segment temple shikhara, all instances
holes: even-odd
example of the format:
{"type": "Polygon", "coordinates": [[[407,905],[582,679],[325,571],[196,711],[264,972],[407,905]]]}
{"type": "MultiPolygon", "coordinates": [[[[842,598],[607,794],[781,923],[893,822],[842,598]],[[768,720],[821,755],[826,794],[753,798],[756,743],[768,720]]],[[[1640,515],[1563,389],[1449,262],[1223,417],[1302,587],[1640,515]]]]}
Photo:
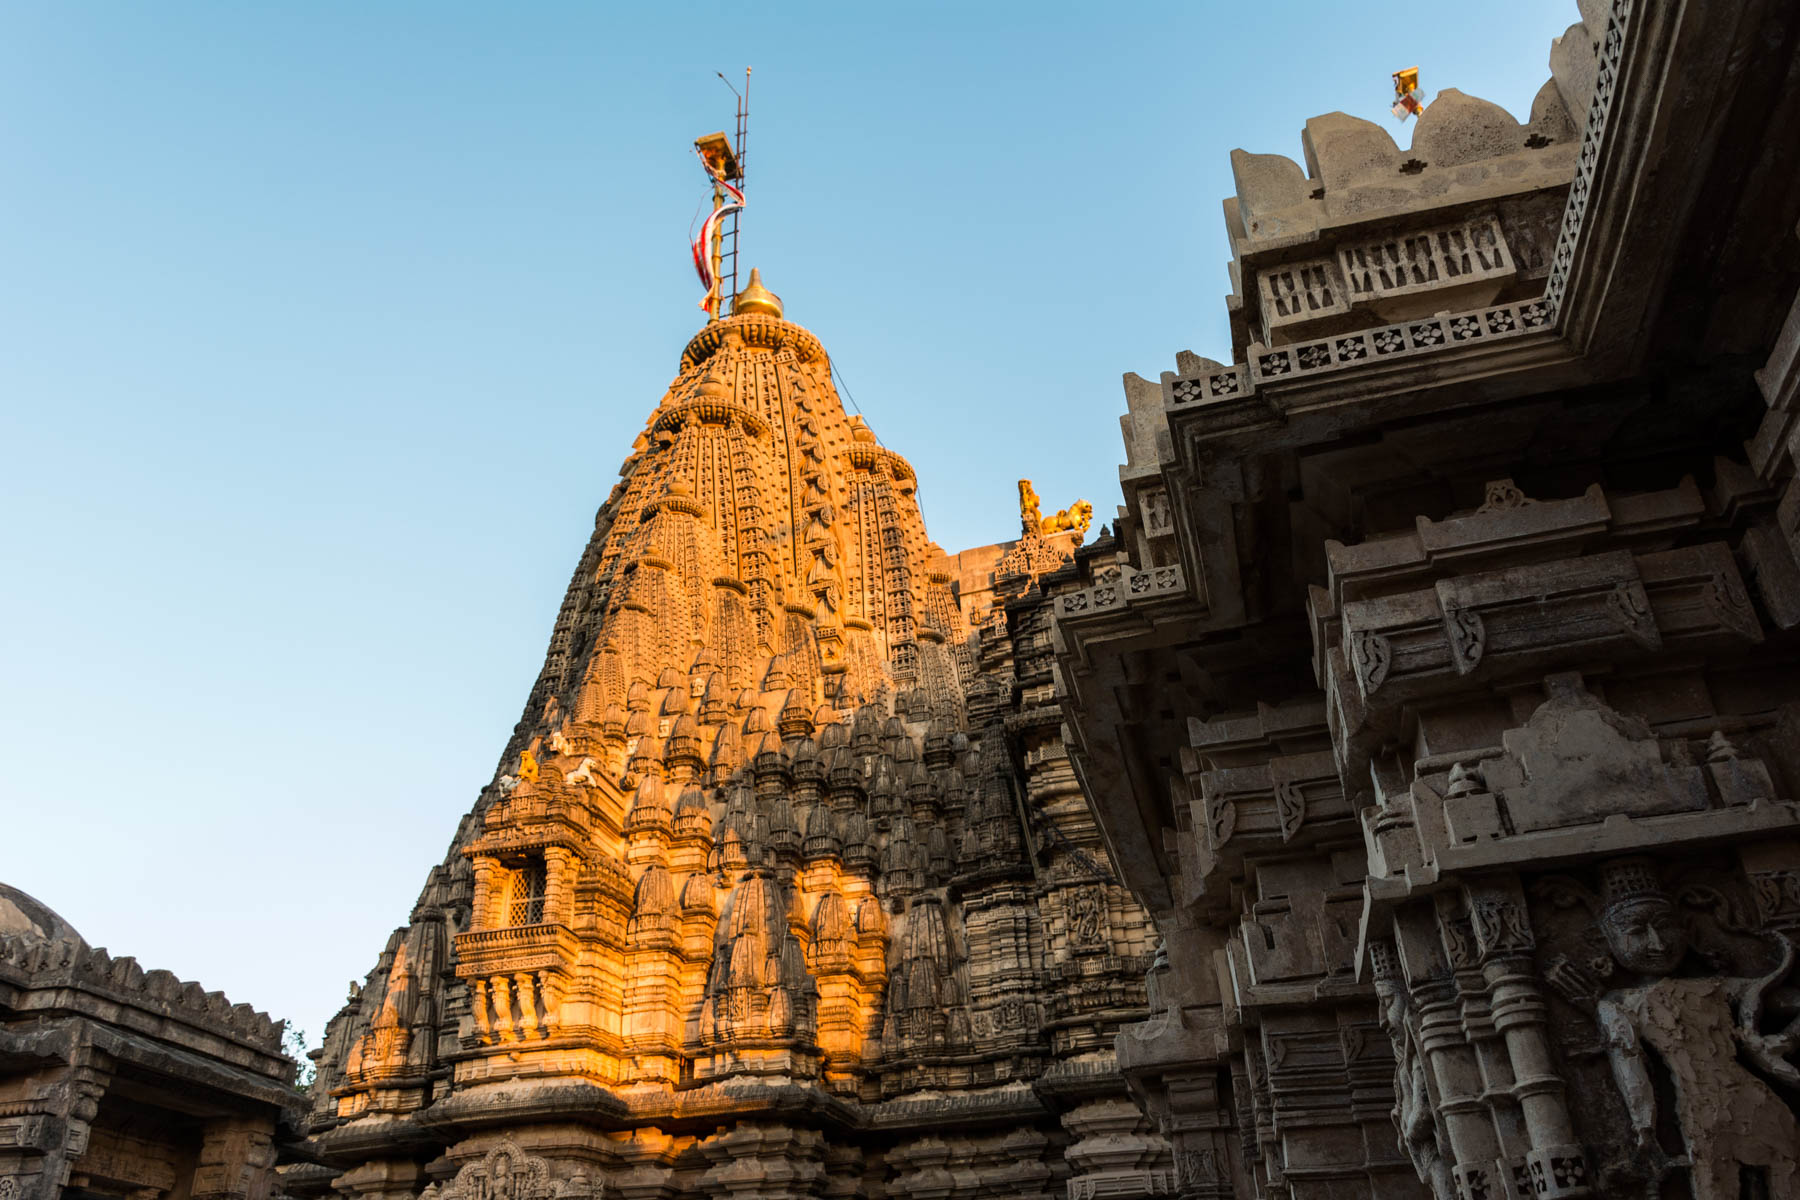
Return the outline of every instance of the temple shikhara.
{"type": "Polygon", "coordinates": [[[328,1029],[306,1121],[320,1165],[288,1178],[363,1196],[490,1200],[502,1184],[535,1196],[861,1193],[934,1195],[956,1177],[998,1195],[1060,1194],[1069,1181],[1147,1188],[1168,1172],[1168,1146],[1129,1099],[1112,1050],[1120,1024],[1141,1015],[1155,938],[1147,912],[1120,885],[1063,750],[1042,607],[1009,623],[1004,604],[1067,559],[1085,521],[1043,516],[1027,481],[1018,542],[952,559],[930,541],[916,502],[914,469],[841,405],[822,348],[752,272],[747,287],[691,340],[599,514],[557,619],[546,660],[500,768],[364,987],[328,1029]]]}
{"type": "Polygon", "coordinates": [[[1393,80],[1410,141],[1340,112],[1304,121],[1301,157],[1233,152],[1228,356],[1181,353],[1159,381],[1126,374],[1120,506],[1094,531],[1086,501],[1051,513],[1022,479],[1017,539],[948,553],[926,531],[912,465],[840,402],[826,350],[754,273],[736,279],[744,129],[700,140],[715,205],[693,247],[706,313],[596,515],[518,725],[412,908],[329,1027],[304,1094],[267,1016],[88,944],[35,899],[0,888],[0,1200],[794,1200],[1800,1200],[1800,137],[1800,8],[1777,0],[1582,0],[1525,120],[1405,68],[1393,80]]]}

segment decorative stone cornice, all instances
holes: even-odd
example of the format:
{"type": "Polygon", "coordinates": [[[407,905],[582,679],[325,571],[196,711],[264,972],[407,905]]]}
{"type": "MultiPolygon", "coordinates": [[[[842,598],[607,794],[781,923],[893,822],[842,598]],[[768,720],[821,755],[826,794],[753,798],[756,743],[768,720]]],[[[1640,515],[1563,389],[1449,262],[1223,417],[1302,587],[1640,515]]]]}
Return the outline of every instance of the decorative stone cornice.
{"type": "Polygon", "coordinates": [[[748,313],[711,322],[691,339],[682,355],[682,369],[686,371],[708,360],[725,344],[727,335],[734,334],[748,347],[773,351],[790,351],[799,363],[825,362],[826,355],[817,338],[801,326],[769,315],[748,313]]]}

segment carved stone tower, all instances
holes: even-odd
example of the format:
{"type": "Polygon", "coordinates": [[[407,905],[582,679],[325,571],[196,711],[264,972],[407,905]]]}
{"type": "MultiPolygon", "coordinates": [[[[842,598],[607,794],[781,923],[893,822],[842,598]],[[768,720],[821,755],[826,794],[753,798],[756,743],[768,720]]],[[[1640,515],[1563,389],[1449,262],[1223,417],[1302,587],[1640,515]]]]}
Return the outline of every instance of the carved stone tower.
{"type": "Polygon", "coordinates": [[[411,1199],[425,1191],[466,1200],[560,1196],[802,1195],[944,1195],[954,1170],[964,1195],[1149,1194],[1171,1190],[1168,1146],[1128,1101],[1110,1046],[1119,1026],[1144,1015],[1149,920],[1116,880],[1060,745],[1044,628],[1015,628],[994,584],[1034,585],[1005,563],[1061,563],[1079,532],[1045,534],[1031,521],[1019,543],[949,559],[926,537],[912,467],[841,406],[822,347],[753,276],[732,311],[695,335],[599,514],[555,624],[544,666],[497,772],[362,989],[329,1026],[309,1121],[320,1165],[290,1175],[291,1191],[411,1199]]]}

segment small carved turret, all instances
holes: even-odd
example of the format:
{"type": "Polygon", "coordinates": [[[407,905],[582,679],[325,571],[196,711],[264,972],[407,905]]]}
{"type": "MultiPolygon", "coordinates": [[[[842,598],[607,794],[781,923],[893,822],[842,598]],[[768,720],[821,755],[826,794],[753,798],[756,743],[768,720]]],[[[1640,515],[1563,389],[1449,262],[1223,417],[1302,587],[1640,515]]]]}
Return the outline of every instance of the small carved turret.
{"type": "Polygon", "coordinates": [[[671,829],[672,814],[666,799],[664,785],[659,779],[651,775],[640,782],[633,795],[632,805],[627,815],[627,832],[648,831],[667,833],[671,829]]]}
{"type": "Polygon", "coordinates": [[[807,819],[803,854],[808,861],[841,858],[843,849],[838,816],[829,808],[823,805],[813,808],[807,819]]]}

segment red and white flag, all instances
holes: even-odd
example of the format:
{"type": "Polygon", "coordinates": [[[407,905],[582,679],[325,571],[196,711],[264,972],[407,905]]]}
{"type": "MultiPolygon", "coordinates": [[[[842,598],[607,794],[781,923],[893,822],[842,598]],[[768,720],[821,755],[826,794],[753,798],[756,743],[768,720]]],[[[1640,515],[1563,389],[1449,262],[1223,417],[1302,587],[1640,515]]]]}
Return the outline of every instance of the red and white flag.
{"type": "Polygon", "coordinates": [[[706,290],[699,305],[710,317],[716,316],[721,298],[718,293],[719,282],[713,271],[712,249],[716,233],[723,219],[742,210],[745,204],[742,190],[715,176],[715,181],[725,194],[725,202],[714,208],[703,223],[691,246],[694,264],[699,278],[706,290]]]}

